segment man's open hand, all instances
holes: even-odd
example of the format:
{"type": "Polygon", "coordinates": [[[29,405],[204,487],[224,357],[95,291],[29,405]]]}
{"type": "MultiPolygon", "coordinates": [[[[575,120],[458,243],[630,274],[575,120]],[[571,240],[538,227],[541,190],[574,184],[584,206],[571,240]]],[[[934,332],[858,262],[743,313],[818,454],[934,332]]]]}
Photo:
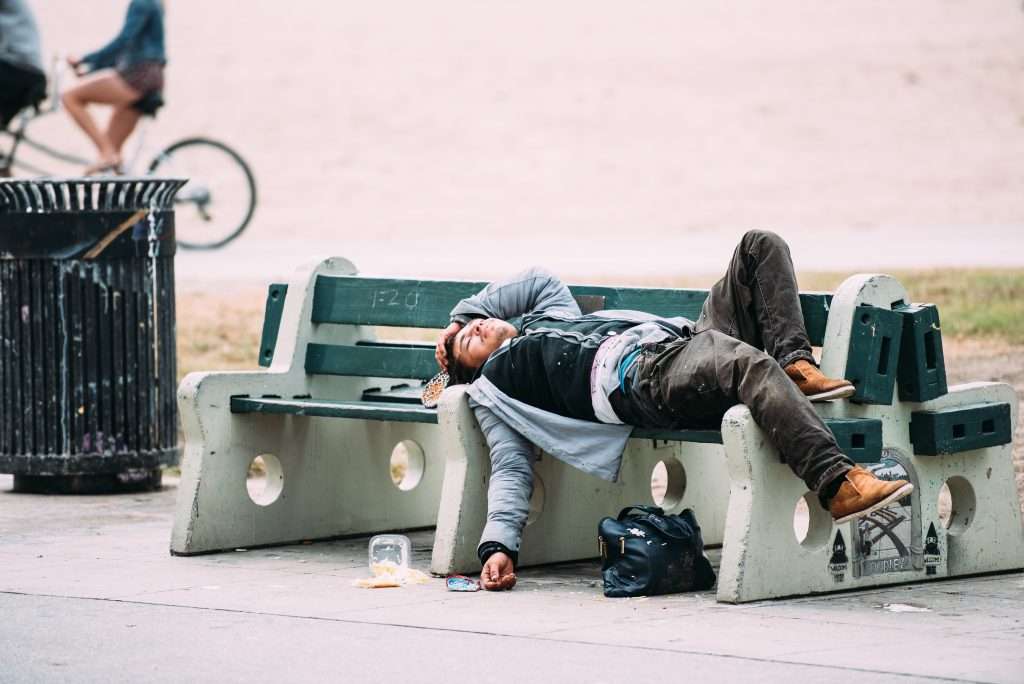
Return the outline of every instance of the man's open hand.
{"type": "Polygon", "coordinates": [[[448,361],[445,348],[445,345],[448,339],[456,334],[464,326],[458,322],[452,322],[449,326],[442,331],[437,342],[435,350],[435,357],[440,367],[447,372],[448,369],[448,361]]]}
{"type": "Polygon", "coordinates": [[[481,574],[481,585],[487,590],[505,590],[512,589],[516,583],[516,577],[512,560],[506,553],[496,552],[489,557],[483,567],[481,574]]]}

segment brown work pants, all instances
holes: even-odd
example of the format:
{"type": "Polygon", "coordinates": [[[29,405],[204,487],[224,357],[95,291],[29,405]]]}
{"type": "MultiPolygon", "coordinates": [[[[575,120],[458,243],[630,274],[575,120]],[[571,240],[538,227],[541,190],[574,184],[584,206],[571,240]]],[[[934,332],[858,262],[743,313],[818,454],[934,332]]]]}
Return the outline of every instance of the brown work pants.
{"type": "Polygon", "coordinates": [[[742,402],[794,472],[811,490],[818,493],[854,465],[840,450],[832,434],[807,399],[782,369],[797,359],[814,360],[804,324],[789,246],[776,234],[763,231],[747,232],[737,247],[724,277],[712,288],[692,336],[644,350],[629,375],[624,392],[616,391],[611,398],[613,408],[624,422],[640,427],[668,429],[704,428],[719,429],[725,410],[742,402]]]}

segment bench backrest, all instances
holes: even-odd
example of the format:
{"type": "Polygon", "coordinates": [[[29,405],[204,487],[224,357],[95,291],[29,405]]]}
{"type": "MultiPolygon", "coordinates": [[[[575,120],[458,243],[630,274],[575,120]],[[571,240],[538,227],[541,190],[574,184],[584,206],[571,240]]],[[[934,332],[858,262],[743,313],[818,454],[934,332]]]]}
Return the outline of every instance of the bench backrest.
{"type": "MultiPolygon", "coordinates": [[[[421,280],[319,275],[315,284],[310,323],[440,329],[449,324],[449,313],[457,302],[480,291],[487,283],[467,281],[421,280]]],[[[411,342],[381,342],[366,340],[353,345],[342,345],[311,343],[307,346],[305,362],[306,373],[352,376],[421,379],[431,378],[437,371],[432,344],[411,342]]],[[[632,309],[663,316],[698,317],[708,291],[700,289],[632,288],[571,284],[570,289],[585,312],[606,309],[632,309]]],[[[287,288],[285,284],[274,284],[269,287],[260,353],[260,365],[268,366],[272,359],[287,288]]],[[[812,344],[822,345],[831,299],[830,293],[800,293],[800,300],[805,322],[812,344]]]]}

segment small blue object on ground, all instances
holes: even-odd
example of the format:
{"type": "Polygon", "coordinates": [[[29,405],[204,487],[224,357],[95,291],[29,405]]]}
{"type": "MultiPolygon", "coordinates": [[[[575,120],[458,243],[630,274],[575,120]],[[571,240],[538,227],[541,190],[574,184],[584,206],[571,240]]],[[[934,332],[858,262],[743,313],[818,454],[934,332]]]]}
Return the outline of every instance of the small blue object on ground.
{"type": "Polygon", "coordinates": [[[447,589],[450,591],[467,592],[472,592],[479,591],[481,587],[478,580],[460,575],[452,575],[446,578],[447,589]]]}

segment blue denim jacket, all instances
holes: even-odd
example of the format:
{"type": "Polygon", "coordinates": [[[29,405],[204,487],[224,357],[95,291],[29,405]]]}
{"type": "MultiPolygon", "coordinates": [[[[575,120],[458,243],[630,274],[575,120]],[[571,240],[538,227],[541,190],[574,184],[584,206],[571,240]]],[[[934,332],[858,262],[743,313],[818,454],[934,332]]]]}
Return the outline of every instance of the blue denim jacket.
{"type": "Polygon", "coordinates": [[[90,70],[117,67],[123,68],[144,62],[153,62],[166,63],[164,35],[163,8],[161,0],[131,0],[123,27],[117,36],[105,46],[98,50],[82,57],[81,61],[89,66],[90,70]]]}

